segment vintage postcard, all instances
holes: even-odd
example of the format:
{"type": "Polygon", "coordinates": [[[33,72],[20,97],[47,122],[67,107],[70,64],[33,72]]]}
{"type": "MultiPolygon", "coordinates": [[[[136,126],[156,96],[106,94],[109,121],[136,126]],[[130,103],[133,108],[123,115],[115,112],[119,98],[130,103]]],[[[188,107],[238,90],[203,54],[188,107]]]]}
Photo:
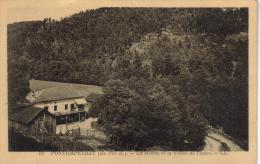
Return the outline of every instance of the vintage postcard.
{"type": "Polygon", "coordinates": [[[156,163],[222,163],[251,164],[256,163],[256,71],[257,67],[256,58],[256,18],[257,10],[255,0],[188,0],[184,1],[172,0],[132,0],[126,1],[112,0],[0,0],[1,40],[1,142],[0,163],[37,163],[156,163]]]}

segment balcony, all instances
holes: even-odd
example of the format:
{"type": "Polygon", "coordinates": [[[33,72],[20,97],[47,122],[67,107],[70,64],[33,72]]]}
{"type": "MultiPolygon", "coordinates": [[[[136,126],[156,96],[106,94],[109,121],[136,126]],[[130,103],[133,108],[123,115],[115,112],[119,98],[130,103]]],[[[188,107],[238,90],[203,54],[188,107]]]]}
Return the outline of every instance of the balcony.
{"type": "Polygon", "coordinates": [[[79,107],[71,109],[70,111],[73,112],[81,111],[85,111],[85,107],[83,106],[84,107],[79,107]]]}
{"type": "Polygon", "coordinates": [[[87,111],[85,106],[82,104],[78,104],[80,105],[72,105],[70,109],[69,108],[62,110],[55,111],[53,114],[57,116],[70,114],[75,113],[83,112],[87,111]]]}
{"type": "Polygon", "coordinates": [[[77,104],[78,111],[85,111],[85,106],[83,104],[79,104],[78,106],[77,104]]]}

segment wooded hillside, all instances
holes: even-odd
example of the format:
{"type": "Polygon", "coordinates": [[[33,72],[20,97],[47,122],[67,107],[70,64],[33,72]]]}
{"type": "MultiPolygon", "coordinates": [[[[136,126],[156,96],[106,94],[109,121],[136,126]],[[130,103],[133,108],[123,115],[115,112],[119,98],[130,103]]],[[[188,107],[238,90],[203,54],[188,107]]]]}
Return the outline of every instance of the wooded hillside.
{"type": "Polygon", "coordinates": [[[150,146],[151,142],[161,145],[166,145],[180,149],[199,147],[203,142],[207,125],[223,128],[225,132],[240,140],[243,146],[247,149],[248,134],[248,9],[204,9],[116,8],[102,8],[78,13],[58,21],[47,18],[42,21],[22,22],[8,25],[8,60],[9,82],[9,103],[15,102],[25,96],[28,91],[28,79],[33,79],[100,85],[104,85],[106,94],[96,105],[94,114],[99,116],[99,120],[106,128],[112,140],[119,136],[123,144],[136,144],[142,147],[150,146]],[[161,134],[168,136],[167,140],[160,138],[161,134]]]}

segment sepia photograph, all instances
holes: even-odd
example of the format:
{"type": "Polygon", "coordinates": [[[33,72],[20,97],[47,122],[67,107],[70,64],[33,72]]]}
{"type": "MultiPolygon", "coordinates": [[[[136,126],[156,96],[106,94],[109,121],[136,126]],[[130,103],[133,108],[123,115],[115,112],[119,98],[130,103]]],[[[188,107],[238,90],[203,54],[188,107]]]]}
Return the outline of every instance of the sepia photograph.
{"type": "Polygon", "coordinates": [[[248,145],[248,8],[174,8],[102,7],[100,8],[83,10],[57,19],[49,17],[37,20],[16,20],[8,23],[7,43],[8,63],[8,129],[9,151],[248,151],[248,145]]]}

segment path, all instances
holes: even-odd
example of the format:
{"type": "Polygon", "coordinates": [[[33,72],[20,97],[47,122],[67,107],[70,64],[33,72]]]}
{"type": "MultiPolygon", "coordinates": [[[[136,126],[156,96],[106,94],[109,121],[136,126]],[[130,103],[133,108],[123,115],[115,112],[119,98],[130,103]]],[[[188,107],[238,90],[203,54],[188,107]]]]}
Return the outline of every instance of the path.
{"type": "Polygon", "coordinates": [[[203,150],[204,151],[221,151],[221,148],[224,143],[230,150],[228,151],[243,151],[243,149],[242,149],[235,143],[223,135],[222,134],[211,131],[210,130],[207,137],[206,135],[205,142],[205,146],[203,150]]]}

